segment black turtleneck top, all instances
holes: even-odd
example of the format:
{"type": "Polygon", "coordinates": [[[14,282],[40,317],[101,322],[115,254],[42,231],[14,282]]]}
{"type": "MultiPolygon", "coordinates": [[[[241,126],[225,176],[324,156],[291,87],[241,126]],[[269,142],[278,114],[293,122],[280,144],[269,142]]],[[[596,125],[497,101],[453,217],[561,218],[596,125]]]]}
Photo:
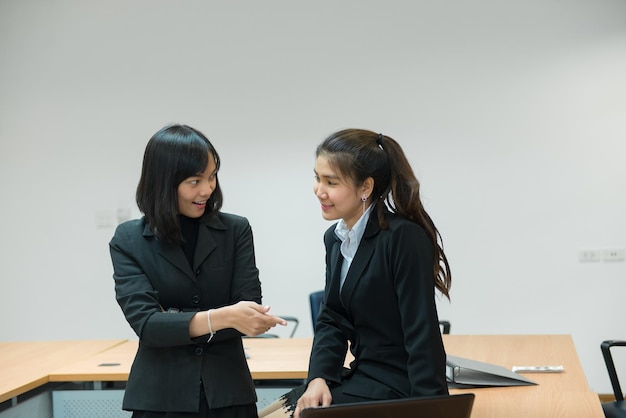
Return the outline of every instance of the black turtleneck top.
{"type": "Polygon", "coordinates": [[[199,223],[200,218],[190,218],[183,215],[179,215],[179,220],[181,229],[181,233],[184,241],[181,245],[181,247],[191,267],[193,268],[194,255],[197,242],[199,223]]]}

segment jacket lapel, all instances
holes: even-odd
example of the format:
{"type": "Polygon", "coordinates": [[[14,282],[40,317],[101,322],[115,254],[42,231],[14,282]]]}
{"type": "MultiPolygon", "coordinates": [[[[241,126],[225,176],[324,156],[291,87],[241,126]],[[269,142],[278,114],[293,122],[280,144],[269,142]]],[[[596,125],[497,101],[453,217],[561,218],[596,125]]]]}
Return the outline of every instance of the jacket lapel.
{"type": "MultiPolygon", "coordinates": [[[[203,218],[199,225],[197,241],[194,257],[194,263],[193,270],[190,266],[181,247],[177,245],[168,245],[156,240],[159,246],[159,252],[163,258],[176,267],[192,279],[196,280],[195,272],[217,246],[217,244],[211,232],[211,229],[226,230],[227,228],[219,219],[215,213],[211,213],[203,218]]],[[[146,236],[154,236],[154,234],[146,224],[143,235],[146,236]]]]}
{"type": "MultiPolygon", "coordinates": [[[[157,245],[159,254],[168,262],[176,267],[185,274],[191,278],[195,277],[184,254],[181,247],[177,245],[166,244],[155,238],[155,245],[157,245]]],[[[144,237],[153,237],[155,235],[148,225],[146,224],[143,234],[144,237]]]]}
{"type": "Polygon", "coordinates": [[[341,299],[346,309],[350,305],[351,299],[359,282],[363,278],[363,273],[370,262],[375,249],[375,242],[372,238],[378,233],[380,228],[378,224],[376,213],[372,212],[368,220],[368,223],[354,258],[347,273],[346,279],[340,293],[341,299]]]}
{"type": "Polygon", "coordinates": [[[333,235],[334,240],[330,249],[330,253],[328,259],[329,264],[330,262],[329,270],[332,276],[330,277],[331,283],[335,281],[339,282],[340,272],[340,267],[343,260],[340,250],[341,242],[339,238],[334,234],[333,235]]]}
{"type": "MultiPolygon", "coordinates": [[[[325,302],[330,306],[334,308],[335,311],[339,312],[343,315],[348,315],[343,305],[340,295],[340,289],[339,289],[341,265],[343,261],[343,257],[340,251],[341,241],[333,234],[335,240],[330,248],[328,261],[330,264],[330,270],[329,268],[330,275],[326,297],[329,299],[325,302]]],[[[349,326],[349,324],[346,320],[344,327],[349,326]]]]}
{"type": "Polygon", "coordinates": [[[207,215],[200,224],[199,228],[196,248],[194,256],[194,265],[193,269],[195,272],[206,259],[217,247],[217,244],[211,230],[226,230],[227,228],[214,212],[208,215],[207,215]]]}

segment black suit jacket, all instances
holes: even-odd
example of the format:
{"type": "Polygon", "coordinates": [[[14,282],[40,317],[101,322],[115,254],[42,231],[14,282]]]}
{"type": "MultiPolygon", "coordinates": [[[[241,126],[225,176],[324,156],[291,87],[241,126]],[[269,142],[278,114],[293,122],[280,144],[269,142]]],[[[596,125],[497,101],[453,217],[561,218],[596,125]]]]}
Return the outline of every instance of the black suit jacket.
{"type": "Polygon", "coordinates": [[[139,338],[139,348],[131,370],[124,397],[123,408],[128,410],[183,411],[198,411],[201,379],[204,385],[209,408],[256,403],[256,395],[241,342],[241,334],[233,329],[220,330],[207,345],[207,336],[191,339],[189,335],[189,321],[196,312],[232,304],[244,300],[261,302],[261,288],[255,261],[252,232],[248,222],[245,218],[222,213],[215,213],[204,216],[200,222],[193,269],[189,264],[180,245],[168,245],[157,239],[143,219],[129,221],[119,225],[109,245],[114,269],[115,289],[117,300],[127,320],[139,338]],[[163,312],[175,307],[180,313],[163,312]]]}
{"type": "Polygon", "coordinates": [[[340,293],[339,285],[342,256],[340,252],[341,242],[334,232],[335,225],[328,229],[324,237],[326,249],[326,275],[325,298],[318,319],[310,361],[308,379],[319,377],[340,384],[344,393],[372,399],[385,399],[448,394],[445,373],[445,353],[441,336],[435,302],[433,269],[434,255],[432,244],[425,231],[416,224],[389,213],[385,214],[389,227],[386,231],[379,228],[376,212],[372,213],[340,293]],[[355,358],[348,370],[342,370],[348,343],[355,358]]]}

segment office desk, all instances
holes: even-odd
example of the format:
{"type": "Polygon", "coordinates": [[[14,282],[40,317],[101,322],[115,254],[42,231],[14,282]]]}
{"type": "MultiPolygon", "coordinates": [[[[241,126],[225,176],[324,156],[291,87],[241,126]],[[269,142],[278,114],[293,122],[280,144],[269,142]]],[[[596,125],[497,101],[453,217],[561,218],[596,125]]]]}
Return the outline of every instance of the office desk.
{"type": "Polygon", "coordinates": [[[274,338],[243,338],[244,348],[248,357],[248,363],[253,379],[260,380],[301,379],[306,379],[307,375],[309,358],[313,339],[305,338],[273,339],[274,338]]]}
{"type": "MultiPolygon", "coordinates": [[[[564,365],[564,373],[542,374],[536,373],[525,375],[539,384],[535,386],[506,387],[471,389],[452,389],[451,393],[473,392],[476,396],[472,418],[513,418],[517,417],[548,418],[600,418],[604,417],[597,394],[590,391],[571,337],[567,335],[443,335],[445,350],[450,354],[507,367],[527,365],[564,365]]],[[[308,338],[280,339],[249,338],[242,341],[249,357],[248,362],[253,378],[257,380],[305,379],[312,340],[308,338]]],[[[52,372],[49,377],[50,381],[111,381],[127,379],[137,346],[137,341],[130,341],[97,354],[70,363],[52,372]],[[99,366],[104,363],[119,363],[119,366],[99,366]]]]}
{"type": "MultiPolygon", "coordinates": [[[[583,418],[604,417],[597,394],[590,391],[572,339],[569,335],[452,335],[443,335],[446,353],[508,367],[527,365],[563,365],[565,371],[561,373],[530,373],[525,376],[538,383],[538,386],[504,387],[472,389],[452,389],[450,393],[460,393],[471,392],[476,395],[472,418],[503,418],[524,417],[541,418],[578,417],[583,418]]],[[[252,339],[244,343],[250,356],[249,365],[252,373],[257,379],[306,378],[311,340],[303,339],[278,340],[274,339],[252,339]]],[[[351,360],[347,357],[346,364],[351,360]]]]}
{"type": "MultiPolygon", "coordinates": [[[[277,339],[271,338],[243,338],[243,345],[248,357],[248,362],[253,380],[274,380],[305,379],[307,375],[309,355],[312,343],[310,338],[277,339]]],[[[49,376],[49,382],[126,381],[138,347],[138,341],[134,341],[127,341],[112,348],[86,358],[68,363],[52,371],[49,376]]]]}
{"type": "Polygon", "coordinates": [[[54,369],[73,362],[77,360],[86,358],[122,343],[126,340],[94,340],[90,341],[56,341],[34,342],[6,342],[0,343],[0,376],[0,403],[16,397],[49,382],[49,375],[54,369]]]}
{"type": "Polygon", "coordinates": [[[563,365],[564,373],[526,373],[525,376],[538,383],[537,386],[504,387],[472,389],[452,389],[451,393],[473,392],[476,396],[472,417],[488,418],[517,417],[543,417],[604,418],[598,395],[590,391],[572,339],[569,335],[444,335],[444,344],[448,354],[464,357],[499,365],[510,369],[512,366],[563,365]]]}
{"type": "Polygon", "coordinates": [[[138,348],[138,343],[136,340],[130,341],[127,340],[105,351],[100,352],[89,357],[66,363],[50,372],[49,379],[50,382],[81,382],[104,381],[127,381],[132,363],[138,348]]]}

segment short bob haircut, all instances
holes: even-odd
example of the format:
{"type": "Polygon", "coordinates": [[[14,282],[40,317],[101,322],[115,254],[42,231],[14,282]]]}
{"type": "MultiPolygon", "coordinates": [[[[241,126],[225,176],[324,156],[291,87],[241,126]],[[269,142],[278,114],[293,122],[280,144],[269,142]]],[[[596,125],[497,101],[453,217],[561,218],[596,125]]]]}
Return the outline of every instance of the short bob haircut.
{"type": "MultiPolygon", "coordinates": [[[[145,217],[146,222],[158,238],[166,243],[179,244],[183,242],[178,216],[179,212],[178,203],[178,186],[186,179],[205,171],[209,161],[209,154],[214,158],[216,166],[216,174],[220,167],[220,159],[216,150],[208,139],[199,131],[189,126],[176,124],[164,127],[153,135],[146,146],[140,180],[136,192],[136,200],[138,207],[145,217]]],[[[223,197],[219,182],[216,176],[216,187],[207,203],[205,215],[220,210],[223,202],[223,197]]]]}

